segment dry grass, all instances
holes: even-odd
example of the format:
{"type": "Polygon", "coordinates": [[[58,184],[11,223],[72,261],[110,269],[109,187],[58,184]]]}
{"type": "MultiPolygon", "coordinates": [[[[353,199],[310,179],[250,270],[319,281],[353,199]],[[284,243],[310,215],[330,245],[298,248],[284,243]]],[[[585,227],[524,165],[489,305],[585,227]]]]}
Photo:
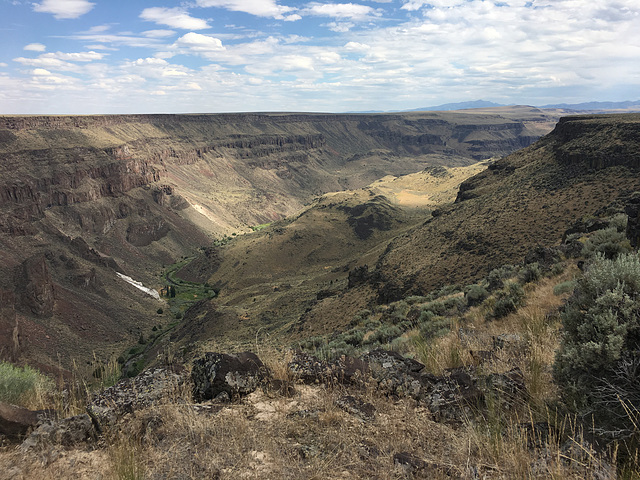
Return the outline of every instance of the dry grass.
{"type": "Polygon", "coordinates": [[[260,356],[277,381],[294,387],[296,392],[277,390],[268,385],[236,403],[192,405],[187,394],[167,399],[167,403],[132,414],[122,422],[119,431],[106,436],[98,446],[23,455],[7,447],[0,455],[0,478],[44,479],[81,478],[127,479],[365,479],[434,478],[549,479],[615,478],[615,454],[606,462],[584,442],[576,422],[548,407],[556,394],[550,370],[558,340],[559,319],[555,314],[563,299],[552,294],[553,286],[574,274],[570,269],[560,277],[542,280],[527,287],[527,306],[501,320],[487,320],[487,306],[478,306],[465,315],[449,334],[423,346],[429,368],[437,372],[453,366],[479,363],[468,351],[492,348],[492,338],[503,333],[515,334],[516,341],[496,351],[496,357],[477,366],[483,373],[504,372],[516,366],[522,370],[529,393],[528,401],[505,413],[500,403],[489,397],[484,415],[456,425],[433,422],[430,411],[413,400],[388,398],[373,387],[331,387],[299,385],[287,366],[291,353],[280,351],[265,340],[259,342],[260,356]],[[365,421],[337,407],[336,400],[347,393],[375,406],[375,419],[365,421]],[[404,451],[425,462],[415,471],[395,464],[393,456],[404,451]]]}

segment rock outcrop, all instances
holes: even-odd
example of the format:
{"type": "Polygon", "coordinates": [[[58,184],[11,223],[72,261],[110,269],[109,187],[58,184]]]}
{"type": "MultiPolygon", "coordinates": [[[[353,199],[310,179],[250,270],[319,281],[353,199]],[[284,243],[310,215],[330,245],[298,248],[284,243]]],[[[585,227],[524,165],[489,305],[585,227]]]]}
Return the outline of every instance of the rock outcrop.
{"type": "Polygon", "coordinates": [[[194,361],[191,376],[193,384],[193,396],[196,401],[201,401],[213,399],[226,400],[237,398],[253,392],[268,378],[269,374],[264,364],[254,353],[244,352],[234,355],[208,352],[201,358],[194,361]]]}
{"type": "Polygon", "coordinates": [[[52,279],[50,275],[45,256],[41,254],[26,259],[18,269],[15,275],[15,283],[19,301],[17,306],[22,309],[39,317],[50,317],[53,313],[55,298],[55,291],[52,279]]]}

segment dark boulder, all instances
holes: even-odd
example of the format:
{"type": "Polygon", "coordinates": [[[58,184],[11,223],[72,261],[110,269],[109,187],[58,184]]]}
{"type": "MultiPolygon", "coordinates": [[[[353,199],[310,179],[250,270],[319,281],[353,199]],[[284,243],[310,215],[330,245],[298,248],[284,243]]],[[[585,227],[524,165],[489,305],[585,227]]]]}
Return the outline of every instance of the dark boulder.
{"type": "Polygon", "coordinates": [[[425,393],[423,397],[423,401],[431,412],[435,421],[459,423],[473,417],[475,412],[484,405],[484,394],[477,385],[477,379],[464,369],[455,369],[445,372],[444,376],[427,378],[428,384],[425,388],[425,393]]]}
{"type": "Polygon", "coordinates": [[[193,382],[193,395],[195,400],[199,402],[214,399],[221,395],[225,395],[231,398],[247,395],[256,390],[269,376],[267,369],[259,358],[252,352],[243,352],[235,355],[207,352],[203,357],[194,361],[191,377],[193,382]]]}
{"type": "Polygon", "coordinates": [[[410,396],[417,399],[421,397],[423,385],[423,381],[420,372],[424,369],[424,365],[412,359],[407,358],[396,352],[377,349],[362,356],[362,360],[370,365],[371,371],[371,375],[378,383],[380,388],[391,394],[401,396],[410,396]]]}
{"type": "Polygon", "coordinates": [[[375,416],[375,406],[372,404],[364,401],[351,395],[344,395],[336,399],[335,403],[338,407],[350,414],[355,416],[363,420],[373,420],[375,416]]]}
{"type": "Polygon", "coordinates": [[[95,395],[88,407],[88,411],[99,425],[114,424],[119,418],[128,413],[153,405],[157,404],[178,393],[179,387],[184,383],[186,375],[184,368],[177,366],[151,368],[143,371],[137,376],[131,379],[125,379],[95,395]]]}
{"type": "Polygon", "coordinates": [[[288,365],[292,373],[302,382],[308,384],[322,383],[331,385],[340,384],[363,384],[370,371],[369,365],[366,362],[359,359],[347,356],[343,356],[333,361],[324,361],[306,353],[298,352],[294,356],[288,365]]]}
{"type": "Polygon", "coordinates": [[[42,410],[38,411],[34,411],[21,407],[0,402],[0,435],[12,438],[20,437],[25,435],[41,421],[55,415],[53,411],[48,411],[42,410]]]}
{"type": "Polygon", "coordinates": [[[32,448],[45,447],[51,445],[60,445],[66,447],[70,447],[95,440],[97,437],[97,432],[94,427],[92,420],[88,414],[82,414],[59,420],[48,420],[37,427],[21,445],[22,450],[28,450],[32,448]]]}

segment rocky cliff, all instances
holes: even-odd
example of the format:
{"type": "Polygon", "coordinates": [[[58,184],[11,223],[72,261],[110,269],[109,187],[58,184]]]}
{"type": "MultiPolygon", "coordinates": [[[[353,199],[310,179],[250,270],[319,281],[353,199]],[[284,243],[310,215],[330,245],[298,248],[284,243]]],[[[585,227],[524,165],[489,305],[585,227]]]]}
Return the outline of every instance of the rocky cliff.
{"type": "MultiPolygon", "coordinates": [[[[315,197],[326,192],[361,187],[385,175],[412,173],[432,164],[465,165],[476,159],[506,154],[545,133],[556,116],[536,109],[520,108],[495,113],[421,113],[381,115],[284,114],[48,116],[0,117],[0,287],[8,292],[1,304],[3,330],[22,332],[21,354],[46,364],[60,354],[67,365],[73,356],[86,357],[94,350],[113,353],[119,349],[108,345],[131,342],[156,321],[157,301],[116,279],[115,270],[155,288],[162,286],[161,269],[211,243],[212,237],[249,230],[249,226],[270,222],[292,214],[315,197]]],[[[14,342],[3,347],[4,357],[15,354],[14,342]]],[[[368,232],[367,219],[358,220],[363,236],[368,232]]]]}

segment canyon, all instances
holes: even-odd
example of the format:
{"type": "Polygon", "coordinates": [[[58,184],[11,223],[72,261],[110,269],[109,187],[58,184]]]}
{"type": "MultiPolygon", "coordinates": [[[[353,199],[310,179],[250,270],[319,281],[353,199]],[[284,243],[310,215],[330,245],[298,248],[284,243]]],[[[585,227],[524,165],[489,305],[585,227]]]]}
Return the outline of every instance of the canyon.
{"type": "MultiPolygon", "coordinates": [[[[128,276],[158,291],[165,283],[165,268],[211,246],[214,241],[251,231],[251,227],[293,217],[322,201],[328,192],[356,191],[388,175],[399,177],[437,166],[464,167],[526,147],[551,130],[562,112],[528,107],[512,107],[477,111],[342,115],[290,113],[197,115],[50,116],[0,116],[0,267],[1,357],[30,363],[46,370],[67,369],[74,360],[84,363],[95,355],[105,357],[118,354],[156,324],[171,324],[172,318],[158,314],[163,304],[123,281],[116,273],[128,276]]],[[[383,240],[367,238],[375,231],[367,223],[370,210],[381,211],[404,229],[429,217],[428,209],[403,217],[402,209],[383,200],[350,197],[326,207],[349,217],[359,230],[358,247],[350,250],[349,262],[383,240]]],[[[387,239],[398,229],[389,227],[387,239]]],[[[317,297],[316,285],[308,293],[317,297]]]]}

